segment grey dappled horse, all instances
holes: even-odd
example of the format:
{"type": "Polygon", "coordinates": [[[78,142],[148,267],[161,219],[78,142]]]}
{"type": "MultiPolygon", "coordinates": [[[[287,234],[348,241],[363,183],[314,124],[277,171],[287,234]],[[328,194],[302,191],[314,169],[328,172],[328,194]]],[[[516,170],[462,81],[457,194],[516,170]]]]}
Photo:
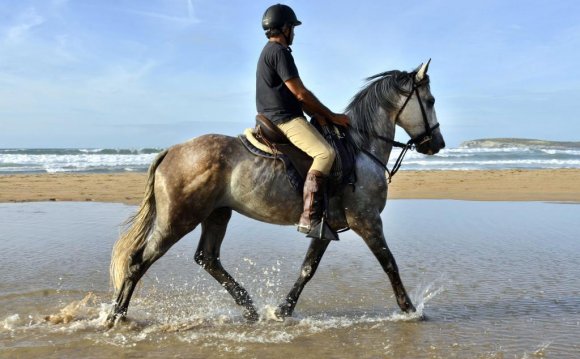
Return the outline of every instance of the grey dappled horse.
{"type": "MultiPolygon", "coordinates": [[[[250,153],[237,138],[214,134],[208,134],[174,146],[160,153],[151,165],[143,201],[138,211],[130,221],[130,226],[115,244],[112,254],[110,272],[115,292],[114,306],[107,320],[109,325],[126,315],[131,296],[137,283],[151,265],[164,254],[180,239],[201,224],[202,232],[194,260],[217,280],[244,309],[244,317],[252,322],[259,318],[249,293],[221,266],[220,249],[232,211],[260,221],[283,225],[294,225],[302,212],[302,196],[289,186],[281,161],[258,157],[250,153]]],[[[355,95],[347,110],[351,123],[350,132],[359,151],[356,158],[357,183],[354,192],[350,186],[331,200],[329,224],[334,228],[349,227],[362,237],[389,277],[399,307],[405,312],[415,312],[414,307],[402,283],[395,260],[385,241],[380,213],[386,205],[388,183],[384,166],[387,162],[392,148],[396,125],[401,126],[413,140],[418,151],[425,154],[434,154],[444,147],[434,108],[434,98],[430,90],[426,63],[413,72],[391,71],[370,77],[366,86],[355,95]]],[[[292,314],[302,290],[314,274],[330,241],[313,239],[307,252],[299,277],[283,303],[277,308],[276,315],[283,318],[292,314]]]]}

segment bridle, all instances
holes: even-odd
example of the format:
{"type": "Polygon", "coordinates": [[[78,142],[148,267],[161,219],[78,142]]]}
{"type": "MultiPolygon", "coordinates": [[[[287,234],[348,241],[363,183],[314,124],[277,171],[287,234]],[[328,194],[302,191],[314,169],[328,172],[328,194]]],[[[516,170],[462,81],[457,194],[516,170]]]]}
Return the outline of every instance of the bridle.
{"type": "Polygon", "coordinates": [[[422,116],[423,121],[425,128],[425,132],[411,139],[406,143],[402,143],[380,135],[374,135],[378,138],[392,145],[392,146],[402,148],[401,152],[391,170],[389,170],[386,163],[384,163],[374,155],[365,149],[361,150],[372,158],[376,162],[387,170],[389,184],[392,180],[392,178],[400,168],[405,155],[409,149],[413,150],[416,149],[416,145],[420,145],[432,140],[432,134],[435,129],[439,128],[439,122],[432,126],[429,125],[426,112],[423,103],[419,94],[419,88],[429,82],[426,78],[416,82],[416,72],[410,73],[412,80],[412,88],[400,109],[399,110],[395,118],[395,123],[396,123],[412,97],[414,93],[418,101],[422,116]]]}
{"type": "Polygon", "coordinates": [[[424,133],[411,139],[409,142],[413,144],[422,144],[428,142],[432,140],[432,134],[435,129],[439,128],[439,122],[432,126],[430,126],[428,121],[426,112],[418,90],[422,86],[428,83],[428,79],[424,78],[417,83],[415,79],[416,75],[415,73],[411,73],[413,83],[412,89],[406,99],[402,106],[399,110],[397,114],[395,119],[395,123],[398,121],[400,116],[411,99],[413,94],[415,94],[419,104],[425,129],[424,133]]]}

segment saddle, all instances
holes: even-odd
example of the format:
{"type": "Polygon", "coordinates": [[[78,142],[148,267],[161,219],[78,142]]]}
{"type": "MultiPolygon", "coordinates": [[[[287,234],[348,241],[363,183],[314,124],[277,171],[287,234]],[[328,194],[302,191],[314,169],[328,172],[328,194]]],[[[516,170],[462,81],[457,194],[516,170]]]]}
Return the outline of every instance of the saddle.
{"type": "MultiPolygon", "coordinates": [[[[282,131],[265,116],[258,114],[256,118],[256,125],[254,129],[247,129],[239,138],[247,149],[252,153],[262,157],[279,159],[284,163],[288,179],[295,190],[301,193],[305,178],[313,161],[311,157],[291,143],[282,131]]],[[[328,181],[329,196],[336,193],[346,185],[354,185],[356,178],[354,168],[356,151],[347,131],[331,124],[322,126],[317,121],[312,119],[311,123],[335,149],[336,155],[328,181]]]]}

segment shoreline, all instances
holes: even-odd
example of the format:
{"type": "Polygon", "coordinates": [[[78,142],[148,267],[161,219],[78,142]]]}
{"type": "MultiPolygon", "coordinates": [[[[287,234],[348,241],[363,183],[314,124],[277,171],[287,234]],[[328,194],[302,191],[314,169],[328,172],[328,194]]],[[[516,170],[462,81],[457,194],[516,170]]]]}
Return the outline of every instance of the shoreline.
{"type": "MultiPolygon", "coordinates": [[[[483,201],[525,201],[580,202],[580,169],[534,170],[521,170],[517,170],[431,171],[399,171],[389,186],[388,199],[445,199],[483,201]]],[[[67,173],[51,174],[12,174],[0,175],[0,203],[51,201],[72,201],[83,202],[87,201],[121,203],[135,205],[140,203],[147,177],[146,172],[138,173],[82,174],[67,173]]]]}

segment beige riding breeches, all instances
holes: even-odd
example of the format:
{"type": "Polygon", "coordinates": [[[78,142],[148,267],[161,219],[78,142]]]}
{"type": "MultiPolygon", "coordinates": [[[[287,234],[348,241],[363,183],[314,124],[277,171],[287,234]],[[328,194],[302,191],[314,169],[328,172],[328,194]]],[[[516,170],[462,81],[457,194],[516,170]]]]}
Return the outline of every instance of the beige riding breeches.
{"type": "Polygon", "coordinates": [[[303,117],[297,117],[289,121],[277,125],[293,144],[300,149],[313,158],[313,163],[310,169],[319,171],[327,176],[330,172],[336,155],[334,149],[314,127],[303,117]]]}

